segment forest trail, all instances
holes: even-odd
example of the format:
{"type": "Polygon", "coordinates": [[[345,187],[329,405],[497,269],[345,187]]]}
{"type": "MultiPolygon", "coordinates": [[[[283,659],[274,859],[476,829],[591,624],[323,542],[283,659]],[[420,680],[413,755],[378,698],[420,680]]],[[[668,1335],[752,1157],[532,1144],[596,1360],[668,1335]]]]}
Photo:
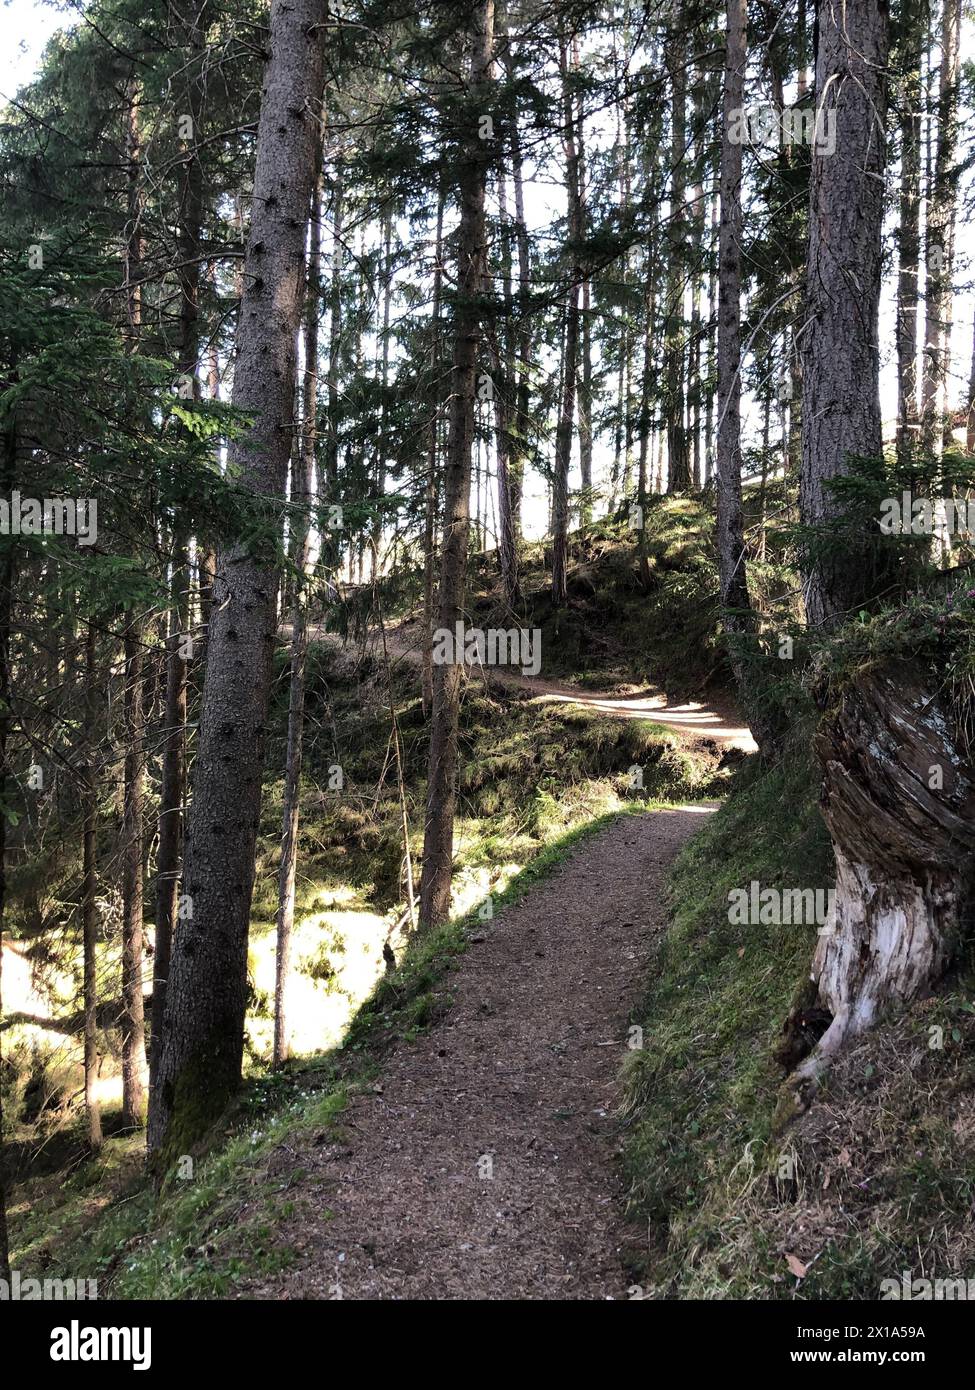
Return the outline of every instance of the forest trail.
{"type": "MultiPolygon", "coordinates": [[[[736,748],[750,753],[758,750],[748,726],[727,699],[673,703],[658,689],[650,687],[631,693],[601,692],[567,685],[539,676],[525,676],[517,668],[481,667],[479,673],[486,685],[497,684],[529,691],[538,701],[573,704],[611,717],[648,720],[679,731],[691,740],[710,739],[728,748],[736,748]]],[[[389,655],[420,664],[422,657],[419,635],[408,622],[387,628],[386,636],[389,655]]],[[[310,640],[321,641],[328,637],[320,623],[309,630],[310,640]]],[[[381,655],[381,643],[378,634],[369,639],[381,655]]],[[[285,624],[281,631],[287,634],[291,630],[285,624]]]]}
{"type": "Polygon", "coordinates": [[[413,1042],[398,1042],[374,1087],[354,1095],[339,1122],[339,1140],[311,1139],[282,1153],[281,1172],[306,1172],[287,1192],[293,1213],[275,1227],[274,1243],[292,1254],[283,1272],[240,1286],[242,1298],[485,1299],[600,1299],[625,1297],[627,1281],[619,1250],[634,1234],[623,1218],[623,1187],[618,1162],[618,1073],[627,1047],[630,1012],[640,1001],[645,966],[666,923],[666,876],[674,857],[711,808],[702,805],[624,817],[583,843],[549,878],[473,932],[468,949],[441,987],[453,999],[443,1017],[413,1042]]]}

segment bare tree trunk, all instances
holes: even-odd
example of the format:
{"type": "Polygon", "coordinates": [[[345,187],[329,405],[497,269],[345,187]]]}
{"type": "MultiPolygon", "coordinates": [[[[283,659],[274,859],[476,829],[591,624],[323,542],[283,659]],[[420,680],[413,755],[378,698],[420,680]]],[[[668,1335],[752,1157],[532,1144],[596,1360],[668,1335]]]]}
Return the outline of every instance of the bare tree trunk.
{"type": "MultiPolygon", "coordinates": [[[[490,141],[478,139],[479,112],[489,109],[494,17],[494,0],[479,0],[472,17],[472,55],[469,87],[463,119],[466,154],[459,180],[461,217],[458,233],[458,299],[456,308],[445,475],[444,538],[436,625],[453,633],[462,616],[466,580],[477,359],[482,330],[479,303],[486,266],[485,194],[491,155],[490,141]]],[[[458,729],[463,653],[458,652],[455,661],[435,664],[433,713],[429,758],[428,788],[420,898],[420,923],[433,928],[449,919],[458,744],[458,729]]]]}
{"type": "Polygon", "coordinates": [[[907,462],[916,448],[918,423],[917,374],[920,231],[921,102],[921,66],[924,31],[922,7],[918,0],[907,0],[902,7],[901,42],[904,56],[900,98],[901,163],[899,208],[896,343],[897,350],[898,416],[897,450],[900,461],[907,462]]]}
{"type": "Polygon", "coordinates": [[[295,556],[296,578],[291,620],[292,624],[287,745],[282,814],[282,841],[278,894],[273,1063],[278,1066],[290,1056],[288,1017],[288,984],[290,975],[291,941],[294,923],[301,778],[303,757],[303,728],[307,642],[307,619],[304,580],[309,558],[309,525],[307,508],[314,493],[317,429],[318,352],[321,279],[322,147],[319,141],[309,223],[308,271],[305,292],[303,418],[298,470],[299,492],[293,499],[296,533],[295,556]]]}
{"type": "MultiPolygon", "coordinates": [[[[182,887],[192,906],[175,939],[158,1078],[150,1117],[149,1142],[159,1172],[205,1134],[239,1086],[247,992],[248,929],[280,575],[272,557],[237,545],[221,555],[187,834],[182,887]]],[[[230,462],[251,492],[282,504],[289,460],[296,363],[296,335],[301,313],[305,232],[321,131],[326,8],[322,0],[272,0],[269,48],[259,120],[251,224],[246,252],[233,403],[254,413],[255,425],[231,447],[230,462]]]]}
{"type": "MultiPolygon", "coordinates": [[[[577,386],[577,399],[581,496],[579,514],[580,527],[584,528],[591,524],[593,505],[592,357],[591,326],[591,285],[588,275],[581,285],[581,370],[577,386]]],[[[580,100],[576,134],[578,154],[578,233],[580,241],[588,235],[588,181],[584,114],[580,100]]],[[[578,36],[573,39],[573,59],[575,67],[579,66],[578,36]]]]}
{"type": "Polygon", "coordinates": [[[581,273],[578,260],[581,231],[581,216],[579,152],[576,133],[577,123],[569,80],[568,48],[565,40],[560,40],[560,65],[563,87],[563,146],[566,162],[566,180],[568,207],[568,233],[571,249],[570,280],[566,313],[561,402],[556,434],[553,491],[553,537],[552,596],[556,608],[567,602],[568,530],[569,517],[568,492],[578,368],[579,308],[581,273]]]}
{"type": "Polygon", "coordinates": [[[143,884],[145,747],[142,625],[130,610],[126,616],[124,638],[124,720],[125,726],[124,801],[121,834],[122,877],[122,1049],[123,1121],[129,1127],[144,1124],[146,1059],[143,991],[143,884]]]}
{"type": "MultiPolygon", "coordinates": [[[[502,361],[496,318],[492,322],[489,341],[494,379],[494,398],[497,481],[497,545],[503,592],[508,606],[514,608],[520,600],[517,566],[517,547],[512,506],[509,462],[516,449],[511,417],[515,403],[510,399],[515,380],[515,350],[513,315],[512,263],[505,175],[502,171],[497,182],[500,214],[502,253],[502,275],[506,328],[504,357],[502,361]]],[[[484,290],[490,294],[490,276],[484,290]]]]}
{"type": "Polygon", "coordinates": [[[592,523],[593,515],[593,427],[592,423],[593,379],[591,303],[591,283],[588,278],[582,283],[581,334],[582,365],[578,391],[579,445],[581,494],[580,511],[580,524],[584,528],[592,523]]]}
{"type": "Polygon", "coordinates": [[[742,170],[742,145],[730,138],[737,113],[743,109],[745,71],[747,64],[747,0],[727,0],[727,23],[720,184],[717,353],[717,415],[716,484],[717,540],[723,629],[730,639],[730,658],[741,696],[748,698],[748,674],[738,647],[743,635],[755,630],[747,581],[742,505],[740,409],[741,385],[741,267],[743,231],[741,196],[742,170]]]}
{"type": "Polygon", "coordinates": [[[380,334],[380,353],[381,415],[375,468],[377,511],[373,524],[371,550],[373,571],[376,575],[381,562],[382,542],[382,501],[385,493],[388,420],[389,343],[392,290],[392,270],[391,247],[393,213],[391,204],[386,210],[383,220],[383,273],[382,318],[380,334]]]}
{"type": "Polygon", "coordinates": [[[685,387],[684,299],[685,279],[684,239],[685,231],[685,195],[686,55],[684,38],[678,34],[668,39],[666,57],[672,92],[671,123],[671,182],[668,269],[669,273],[665,341],[665,376],[669,479],[668,492],[689,491],[691,478],[684,421],[685,387]]]}
{"type": "MultiPolygon", "coordinates": [[[[96,950],[98,921],[96,843],[98,802],[97,797],[98,776],[94,756],[89,761],[88,779],[84,791],[84,814],[82,832],[82,904],[85,1095],[89,1145],[93,1152],[100,1147],[103,1137],[97,1087],[99,1063],[97,1032],[97,983],[96,950]]],[[[93,740],[98,722],[96,718],[96,637],[94,624],[89,621],[86,642],[85,680],[88,730],[88,737],[93,740]]]]}
{"type": "MultiPolygon", "coordinates": [[[[841,510],[827,486],[831,479],[848,471],[850,458],[880,458],[882,446],[879,388],[878,312],[881,276],[888,14],[884,0],[861,0],[843,10],[819,9],[816,86],[819,120],[824,131],[826,119],[835,120],[835,150],[828,152],[829,141],[812,150],[810,229],[806,281],[806,320],[803,332],[803,453],[800,501],[802,520],[806,526],[826,526],[841,510]]],[[[838,548],[804,560],[807,619],[813,625],[835,621],[867,599],[874,580],[861,554],[838,548]]]]}
{"type": "Polygon", "coordinates": [[[431,382],[429,394],[429,418],[424,509],[424,576],[422,709],[426,717],[433,709],[433,693],[432,639],[434,610],[434,589],[438,455],[441,397],[439,378],[440,364],[440,328],[442,285],[443,228],[445,199],[442,183],[438,195],[431,319],[431,382]]]}
{"type": "MultiPolygon", "coordinates": [[[[150,1041],[150,1091],[156,1082],[173,938],[177,922],[179,870],[182,851],[182,823],[186,784],[187,665],[185,639],[190,627],[189,602],[190,571],[187,539],[180,518],[174,515],[172,529],[173,546],[168,637],[166,651],[166,679],[161,779],[156,866],[155,925],[150,1041]]],[[[199,399],[199,301],[201,270],[200,240],[203,211],[203,170],[197,147],[203,104],[202,73],[198,70],[205,43],[201,10],[186,17],[185,46],[190,56],[185,97],[191,121],[190,144],[186,147],[181,194],[179,243],[180,331],[178,366],[181,382],[188,386],[193,400],[199,399]]]]}
{"type": "MultiPolygon", "coordinates": [[[[522,535],[522,505],[525,461],[528,453],[527,437],[529,428],[531,325],[528,303],[531,289],[531,255],[524,200],[523,163],[519,129],[519,114],[515,103],[511,113],[510,147],[515,207],[515,235],[518,257],[518,287],[519,291],[518,330],[516,337],[517,381],[515,396],[515,427],[512,433],[514,446],[509,452],[508,463],[512,521],[516,546],[522,535]]],[[[507,79],[512,80],[514,72],[513,55],[506,47],[507,79]]]]}
{"type": "Polygon", "coordinates": [[[957,142],[957,116],[959,71],[960,0],[943,0],[938,110],[938,137],[926,221],[925,341],[921,412],[922,445],[926,454],[936,459],[942,456],[948,407],[947,390],[950,356],[954,231],[956,207],[954,162],[957,142]]]}
{"type": "MultiPolygon", "coordinates": [[[[344,179],[341,150],[337,156],[332,201],[332,237],[329,304],[329,349],[327,373],[327,429],[323,457],[324,491],[333,504],[338,500],[339,377],[342,340],[341,324],[344,217],[344,179]]],[[[322,557],[326,564],[337,567],[341,558],[337,539],[327,534],[323,538],[322,557]]]]}
{"type": "MultiPolygon", "coordinates": [[[[122,1050],[123,1122],[131,1128],[145,1123],[145,1075],[146,1063],[143,988],[143,890],[145,746],[143,668],[143,622],[131,608],[124,615],[124,720],[125,740],[121,858],[122,864],[122,1011],[120,1022],[122,1050]]],[[[140,92],[138,80],[132,77],[127,87],[126,126],[128,176],[128,213],[126,265],[128,348],[133,352],[138,350],[142,320],[141,273],[143,254],[142,218],[143,202],[139,116],[140,92]]]]}

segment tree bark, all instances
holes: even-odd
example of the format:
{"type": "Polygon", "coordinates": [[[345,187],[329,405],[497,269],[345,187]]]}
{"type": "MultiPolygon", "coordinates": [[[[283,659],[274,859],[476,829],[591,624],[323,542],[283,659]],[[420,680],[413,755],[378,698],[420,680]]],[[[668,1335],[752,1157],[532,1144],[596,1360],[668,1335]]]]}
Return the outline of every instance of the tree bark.
{"type": "MultiPolygon", "coordinates": [[[[886,0],[860,0],[842,10],[828,7],[819,9],[816,67],[817,106],[823,131],[827,112],[835,122],[835,150],[829,154],[826,141],[812,151],[810,222],[807,266],[802,385],[803,448],[800,505],[804,525],[825,529],[842,511],[827,484],[848,471],[850,458],[880,458],[882,446],[879,388],[878,309],[881,283],[888,21],[886,0]]],[[[821,549],[803,559],[807,620],[812,626],[836,621],[868,599],[874,581],[861,553],[838,547],[826,553],[821,549]]]]}
{"type": "Polygon", "coordinates": [[[143,644],[142,625],[131,610],[126,614],[124,637],[124,723],[125,737],[123,814],[121,832],[122,882],[122,1013],[120,1022],[122,1047],[123,1121],[127,1127],[141,1126],[145,1120],[145,1088],[146,1060],[143,986],[144,905],[143,898],[145,746],[143,644]]]}
{"type": "MultiPolygon", "coordinates": [[[[742,166],[742,145],[730,138],[734,120],[743,107],[746,49],[747,0],[726,0],[727,27],[723,107],[724,115],[721,151],[717,344],[717,433],[716,472],[717,543],[724,630],[734,637],[752,627],[746,574],[741,479],[740,399],[741,395],[741,336],[740,315],[743,220],[741,200],[742,166]]],[[[743,675],[736,667],[736,678],[743,675]]]]}
{"type": "Polygon", "coordinates": [[[806,1107],[830,1058],[851,1037],[871,1027],[883,1012],[926,995],[950,961],[969,899],[975,855],[975,784],[962,724],[942,702],[941,683],[928,672],[907,663],[891,662],[886,667],[867,669],[844,683],[837,703],[824,715],[814,742],[824,776],[821,809],[832,838],[836,859],[835,917],[820,935],[811,972],[820,1003],[832,1017],[826,1033],[787,1083],[788,1109],[806,1107]]]}
{"type": "Polygon", "coordinates": [[[950,338],[956,202],[954,161],[957,142],[957,118],[959,69],[960,0],[943,0],[938,109],[938,135],[926,222],[925,339],[921,413],[922,446],[927,456],[940,461],[948,412],[947,391],[950,360],[950,338]]]}
{"type": "MultiPolygon", "coordinates": [[[[149,1128],[149,1148],[159,1172],[203,1135],[224,1110],[240,1081],[247,988],[247,943],[280,573],[271,555],[238,545],[221,554],[186,841],[182,888],[192,907],[175,939],[159,1069],[149,1128]]],[[[233,402],[255,416],[250,432],[231,446],[230,465],[239,470],[243,485],[279,508],[283,501],[290,452],[298,328],[304,276],[305,229],[322,127],[324,0],[273,0],[258,131],[251,223],[246,251],[233,402]]]]}
{"type": "Polygon", "coordinates": [[[580,283],[579,246],[581,235],[581,205],[579,181],[579,152],[576,131],[577,125],[570,82],[567,44],[563,39],[560,43],[560,62],[563,90],[563,147],[565,155],[570,253],[569,284],[566,310],[561,402],[556,434],[553,491],[553,539],[552,596],[556,609],[567,603],[568,532],[569,515],[568,490],[576,396],[578,364],[580,283]]]}
{"type": "Polygon", "coordinates": [[[918,444],[918,416],[917,381],[919,261],[920,257],[921,71],[924,30],[922,7],[918,0],[906,0],[902,7],[901,36],[903,63],[900,97],[901,166],[899,207],[896,342],[897,355],[898,411],[897,452],[902,464],[909,461],[918,444]]]}
{"type": "Polygon", "coordinates": [[[686,85],[684,37],[676,34],[668,39],[666,58],[672,93],[671,120],[671,178],[670,219],[668,233],[668,285],[665,339],[665,398],[668,450],[669,492],[688,492],[692,483],[684,417],[685,395],[685,348],[684,315],[685,265],[684,255],[686,170],[685,165],[686,85]]]}
{"type": "MultiPolygon", "coordinates": [[[[509,462],[516,449],[512,427],[512,412],[515,404],[511,399],[516,374],[513,313],[512,261],[505,175],[502,171],[497,181],[502,245],[502,275],[506,332],[504,358],[498,341],[497,318],[491,325],[490,344],[494,382],[494,395],[497,486],[497,545],[503,592],[508,606],[513,609],[520,600],[517,566],[517,546],[511,497],[511,480],[509,462]]],[[[490,276],[485,283],[485,293],[490,292],[490,276]]]]}
{"type": "Polygon", "coordinates": [[[425,718],[431,713],[433,706],[433,679],[432,642],[434,611],[436,518],[438,489],[438,460],[440,429],[441,393],[439,378],[440,366],[440,328],[442,285],[443,227],[445,200],[442,182],[438,196],[431,318],[429,416],[424,504],[424,576],[422,708],[425,718]]]}
{"type": "MultiPolygon", "coordinates": [[[[95,761],[93,757],[89,764],[87,784],[84,790],[84,815],[82,833],[83,866],[82,902],[85,1096],[89,1144],[92,1151],[97,1151],[103,1139],[97,1084],[99,1064],[97,1032],[97,972],[96,953],[98,916],[97,903],[97,777],[95,761]]],[[[89,621],[86,642],[86,696],[89,738],[93,739],[96,726],[95,696],[97,676],[95,626],[89,621]]]]}
{"type": "MultiPolygon", "coordinates": [[[[490,82],[493,46],[494,0],[480,0],[473,13],[470,84],[463,116],[466,158],[461,166],[459,189],[461,214],[458,235],[458,295],[456,304],[446,459],[444,536],[436,627],[453,632],[461,619],[466,584],[477,357],[482,332],[480,299],[486,266],[485,194],[491,155],[490,141],[478,139],[479,113],[490,109],[490,82]]],[[[436,927],[449,919],[458,744],[458,727],[463,654],[458,661],[434,664],[434,699],[429,758],[428,787],[420,897],[420,919],[423,926],[436,927]]]]}
{"type": "Polygon", "coordinates": [[[301,778],[303,757],[303,729],[307,643],[306,597],[303,586],[309,558],[309,528],[307,508],[314,493],[317,426],[318,355],[321,285],[322,149],[319,141],[310,219],[307,280],[305,294],[303,422],[297,474],[299,494],[292,497],[296,529],[295,562],[296,574],[292,612],[288,728],[282,816],[282,841],[276,926],[276,959],[273,1063],[278,1066],[290,1056],[288,1001],[292,935],[294,923],[301,778]]]}

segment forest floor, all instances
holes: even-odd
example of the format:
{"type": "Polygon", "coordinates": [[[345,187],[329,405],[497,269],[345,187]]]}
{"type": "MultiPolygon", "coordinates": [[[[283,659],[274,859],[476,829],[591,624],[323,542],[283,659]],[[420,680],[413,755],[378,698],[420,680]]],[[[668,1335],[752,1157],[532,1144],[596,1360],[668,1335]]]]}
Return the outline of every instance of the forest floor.
{"type": "MultiPolygon", "coordinates": [[[[481,667],[478,673],[487,688],[494,684],[528,691],[542,703],[573,704],[610,717],[647,720],[680,731],[691,739],[710,738],[724,747],[753,752],[758,749],[749,729],[727,696],[711,696],[706,700],[673,702],[656,687],[633,687],[603,691],[574,686],[539,676],[524,675],[517,668],[481,667]]],[[[408,620],[387,628],[386,638],[389,655],[419,664],[422,659],[421,636],[417,620],[408,620]]],[[[330,640],[321,622],[310,630],[310,639],[314,641],[330,640]]],[[[369,644],[377,654],[382,654],[381,638],[373,632],[369,644]]],[[[290,638],[290,625],[282,626],[282,635],[290,638]]]]}
{"type": "Polygon", "coordinates": [[[237,1286],[242,1298],[600,1299],[625,1297],[627,1283],[620,1251],[634,1239],[623,1213],[619,1076],[632,1012],[640,1000],[645,970],[666,923],[666,876],[675,856],[711,807],[701,805],[623,818],[588,840],[552,875],[522,899],[483,924],[450,978],[450,1007],[434,1027],[395,1047],[375,1085],[352,1097],[338,1133],[308,1137],[305,1152],[288,1149],[287,1164],[305,1174],[288,1192],[290,1216],[276,1227],[272,1239],[290,1257],[284,1271],[237,1286]]]}

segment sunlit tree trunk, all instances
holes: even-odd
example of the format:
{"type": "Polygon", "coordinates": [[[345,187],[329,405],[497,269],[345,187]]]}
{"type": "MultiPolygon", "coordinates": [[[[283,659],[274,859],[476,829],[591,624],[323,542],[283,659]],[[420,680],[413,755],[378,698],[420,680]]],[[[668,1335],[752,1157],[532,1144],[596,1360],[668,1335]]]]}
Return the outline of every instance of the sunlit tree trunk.
{"type": "MultiPolygon", "coordinates": [[[[470,84],[462,117],[464,156],[459,176],[460,223],[457,234],[457,291],[445,471],[444,533],[436,627],[453,633],[462,616],[466,583],[470,517],[470,495],[477,364],[482,329],[480,300],[486,266],[485,198],[492,142],[477,138],[480,113],[491,108],[490,80],[493,48],[494,0],[479,0],[472,15],[470,84]]],[[[420,920],[427,927],[439,926],[449,918],[455,808],[460,696],[463,671],[461,652],[458,661],[435,663],[426,816],[420,898],[420,920]]]]}
{"type": "Polygon", "coordinates": [[[566,310],[560,410],[556,433],[553,490],[553,535],[552,596],[556,608],[567,602],[568,530],[569,517],[568,490],[577,383],[579,335],[579,308],[581,273],[578,262],[581,213],[579,181],[579,152],[577,140],[577,122],[569,79],[568,48],[564,39],[560,44],[560,64],[563,86],[563,148],[565,156],[569,239],[572,249],[566,310]]]}
{"type": "Polygon", "coordinates": [[[950,354],[956,189],[955,153],[957,144],[957,120],[959,65],[960,0],[943,0],[938,104],[938,132],[933,174],[927,206],[925,259],[926,263],[924,367],[922,382],[921,421],[922,445],[928,457],[941,458],[948,408],[947,395],[950,354]]]}
{"type": "MultiPolygon", "coordinates": [[[[819,9],[816,90],[821,130],[828,131],[827,121],[835,121],[835,150],[825,138],[812,152],[810,225],[807,263],[802,385],[803,450],[800,503],[805,526],[826,528],[840,509],[827,484],[848,471],[850,458],[879,458],[882,450],[879,380],[878,310],[881,285],[888,18],[885,0],[860,0],[844,9],[819,9]]],[[[864,602],[874,581],[863,555],[842,546],[826,551],[822,548],[803,560],[807,618],[812,626],[835,621],[864,602]]]]}
{"type": "Polygon", "coordinates": [[[901,150],[899,221],[897,236],[898,260],[896,339],[898,394],[898,454],[902,462],[907,462],[918,443],[917,355],[918,349],[918,303],[920,239],[921,103],[921,64],[924,29],[922,6],[918,0],[906,0],[901,9],[901,45],[903,56],[902,78],[899,91],[901,150]]]}
{"type": "MultiPolygon", "coordinates": [[[[271,554],[236,545],[221,554],[186,841],[182,888],[193,908],[175,938],[158,1077],[150,1116],[149,1143],[160,1171],[206,1132],[240,1084],[247,988],[248,932],[280,575],[271,554]]],[[[246,487],[280,507],[285,491],[293,416],[297,334],[302,302],[306,224],[320,140],[326,7],[321,0],[273,0],[259,122],[251,222],[246,252],[232,403],[253,413],[253,427],[230,447],[230,462],[246,487]]]]}
{"type": "Polygon", "coordinates": [[[302,428],[299,446],[298,495],[292,495],[295,538],[294,560],[296,576],[291,618],[288,727],[282,815],[282,832],[276,927],[276,960],[273,1062],[278,1066],[290,1056],[288,1005],[292,934],[294,925],[305,697],[305,672],[307,649],[307,598],[303,585],[309,557],[309,522],[307,509],[314,494],[317,429],[318,353],[321,286],[322,152],[320,141],[309,222],[308,266],[304,310],[304,364],[302,428]]]}

